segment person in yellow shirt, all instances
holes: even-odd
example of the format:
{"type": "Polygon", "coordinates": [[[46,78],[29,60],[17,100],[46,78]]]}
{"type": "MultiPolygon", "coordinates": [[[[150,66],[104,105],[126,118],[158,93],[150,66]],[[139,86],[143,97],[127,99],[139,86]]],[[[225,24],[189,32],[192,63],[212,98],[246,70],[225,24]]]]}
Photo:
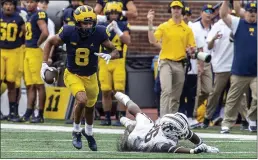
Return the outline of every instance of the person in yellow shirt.
{"type": "MultiPolygon", "coordinates": [[[[183,5],[181,1],[173,1],[170,5],[171,13],[173,17],[166,22],[159,25],[155,32],[151,32],[149,36],[151,42],[161,42],[160,65],[160,77],[161,89],[160,110],[160,114],[161,118],[164,114],[171,113],[175,113],[178,111],[180,98],[182,91],[184,83],[185,77],[184,62],[186,59],[186,50],[190,48],[191,52],[193,52],[196,46],[194,36],[192,30],[185,23],[182,18],[183,5]]],[[[152,26],[155,13],[153,10],[150,10],[148,14],[149,31],[153,30],[152,26]]]]}

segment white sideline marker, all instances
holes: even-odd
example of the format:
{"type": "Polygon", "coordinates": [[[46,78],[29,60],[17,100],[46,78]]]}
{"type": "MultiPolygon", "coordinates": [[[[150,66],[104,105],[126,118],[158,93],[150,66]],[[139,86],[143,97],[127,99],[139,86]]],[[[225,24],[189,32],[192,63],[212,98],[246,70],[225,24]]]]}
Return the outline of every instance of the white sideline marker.
{"type": "MultiPolygon", "coordinates": [[[[90,151],[75,151],[77,150],[71,151],[52,151],[54,150],[50,151],[29,151],[21,150],[9,151],[11,150],[5,151],[1,150],[2,154],[3,152],[8,153],[97,153],[95,152],[99,153],[103,153],[118,154],[123,154],[127,153],[134,154],[139,154],[139,152],[126,152],[110,151],[98,151],[94,152],[90,151]]],[[[255,154],[258,152],[221,152],[219,153],[215,153],[218,154],[255,154]]],[[[149,153],[148,153],[140,152],[146,154],[151,154],[149,153]]],[[[154,154],[153,152],[152,154],[154,154]]]]}
{"type": "MultiPolygon", "coordinates": [[[[11,129],[30,130],[50,131],[59,132],[70,132],[72,131],[72,127],[58,126],[53,126],[37,125],[33,125],[15,124],[5,124],[1,123],[1,129],[11,129]]],[[[248,135],[230,134],[225,134],[207,133],[195,133],[197,134],[201,137],[203,138],[220,139],[228,139],[247,140],[253,140],[257,141],[257,136],[255,135],[248,135]]],[[[125,130],[121,129],[107,129],[93,128],[93,132],[95,133],[108,134],[123,134],[125,130]]]]}

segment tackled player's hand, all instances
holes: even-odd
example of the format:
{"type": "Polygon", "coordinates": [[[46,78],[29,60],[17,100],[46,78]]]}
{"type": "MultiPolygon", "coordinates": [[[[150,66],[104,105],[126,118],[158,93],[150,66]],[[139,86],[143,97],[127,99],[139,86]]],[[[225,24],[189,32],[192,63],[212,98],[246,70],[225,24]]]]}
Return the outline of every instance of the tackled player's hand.
{"type": "Polygon", "coordinates": [[[42,65],[40,73],[41,73],[41,77],[44,81],[45,77],[45,71],[48,70],[52,71],[54,70],[50,67],[49,67],[47,63],[43,62],[42,65]]]}
{"type": "Polygon", "coordinates": [[[215,147],[209,146],[207,146],[207,151],[205,152],[210,153],[219,153],[219,149],[215,147]]]}
{"type": "Polygon", "coordinates": [[[196,154],[204,152],[208,151],[207,150],[207,145],[203,143],[194,148],[194,153],[196,154]]]}

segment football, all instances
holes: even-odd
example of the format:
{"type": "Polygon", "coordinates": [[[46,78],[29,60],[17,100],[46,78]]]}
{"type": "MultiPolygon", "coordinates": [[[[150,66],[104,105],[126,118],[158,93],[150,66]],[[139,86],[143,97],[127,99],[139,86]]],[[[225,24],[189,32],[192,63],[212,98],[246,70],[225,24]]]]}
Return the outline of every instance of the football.
{"type": "Polygon", "coordinates": [[[56,68],[54,67],[50,67],[54,70],[53,71],[47,70],[45,72],[45,79],[44,79],[47,84],[52,84],[58,80],[58,72],[56,68]]]}

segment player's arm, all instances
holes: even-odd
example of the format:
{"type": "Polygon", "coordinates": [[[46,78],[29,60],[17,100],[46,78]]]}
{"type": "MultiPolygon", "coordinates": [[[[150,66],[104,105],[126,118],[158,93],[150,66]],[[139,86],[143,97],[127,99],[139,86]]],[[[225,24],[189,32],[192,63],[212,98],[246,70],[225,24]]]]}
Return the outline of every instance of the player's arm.
{"type": "Polygon", "coordinates": [[[119,52],[112,43],[109,39],[107,39],[102,43],[102,47],[103,46],[108,50],[106,51],[110,52],[111,59],[119,58],[119,52]]]}
{"type": "Polygon", "coordinates": [[[53,46],[57,46],[63,43],[63,42],[57,33],[56,35],[50,38],[46,43],[44,47],[44,49],[43,62],[46,62],[44,63],[48,62],[49,55],[53,46]]]}
{"type": "Polygon", "coordinates": [[[179,146],[178,146],[174,148],[173,147],[174,153],[178,153],[193,154],[197,154],[202,152],[206,152],[207,150],[207,145],[203,143],[200,137],[190,130],[189,129],[189,134],[187,135],[185,139],[187,139],[192,142],[192,143],[196,145],[197,146],[193,149],[191,148],[187,148],[179,146]]]}
{"type": "Polygon", "coordinates": [[[186,148],[182,146],[176,145],[178,146],[172,146],[168,144],[163,144],[162,146],[157,148],[158,145],[155,145],[153,149],[152,150],[152,151],[157,152],[169,153],[173,153],[190,154],[197,154],[203,152],[207,151],[206,150],[206,146],[207,147],[204,143],[204,145],[200,145],[193,149],[191,148],[186,148]]]}
{"type": "Polygon", "coordinates": [[[23,35],[26,33],[26,28],[24,22],[21,27],[22,36],[23,35]]]}
{"type": "Polygon", "coordinates": [[[127,45],[129,45],[131,42],[131,38],[129,32],[130,31],[124,31],[122,36],[120,36],[120,38],[122,42],[123,43],[127,45]]]}
{"type": "Polygon", "coordinates": [[[46,24],[45,20],[39,20],[38,19],[37,24],[39,27],[41,31],[41,34],[38,40],[37,45],[40,46],[48,37],[49,33],[47,23],[46,24]]]}
{"type": "Polygon", "coordinates": [[[125,16],[129,18],[136,18],[138,15],[137,9],[133,1],[129,1],[129,3],[128,1],[126,5],[127,11],[122,11],[123,16],[125,16]]]}
{"type": "Polygon", "coordinates": [[[244,15],[245,11],[242,7],[241,9],[240,1],[236,0],[234,0],[233,4],[234,8],[235,12],[236,10],[236,15],[242,18],[244,18],[244,15]]]}

